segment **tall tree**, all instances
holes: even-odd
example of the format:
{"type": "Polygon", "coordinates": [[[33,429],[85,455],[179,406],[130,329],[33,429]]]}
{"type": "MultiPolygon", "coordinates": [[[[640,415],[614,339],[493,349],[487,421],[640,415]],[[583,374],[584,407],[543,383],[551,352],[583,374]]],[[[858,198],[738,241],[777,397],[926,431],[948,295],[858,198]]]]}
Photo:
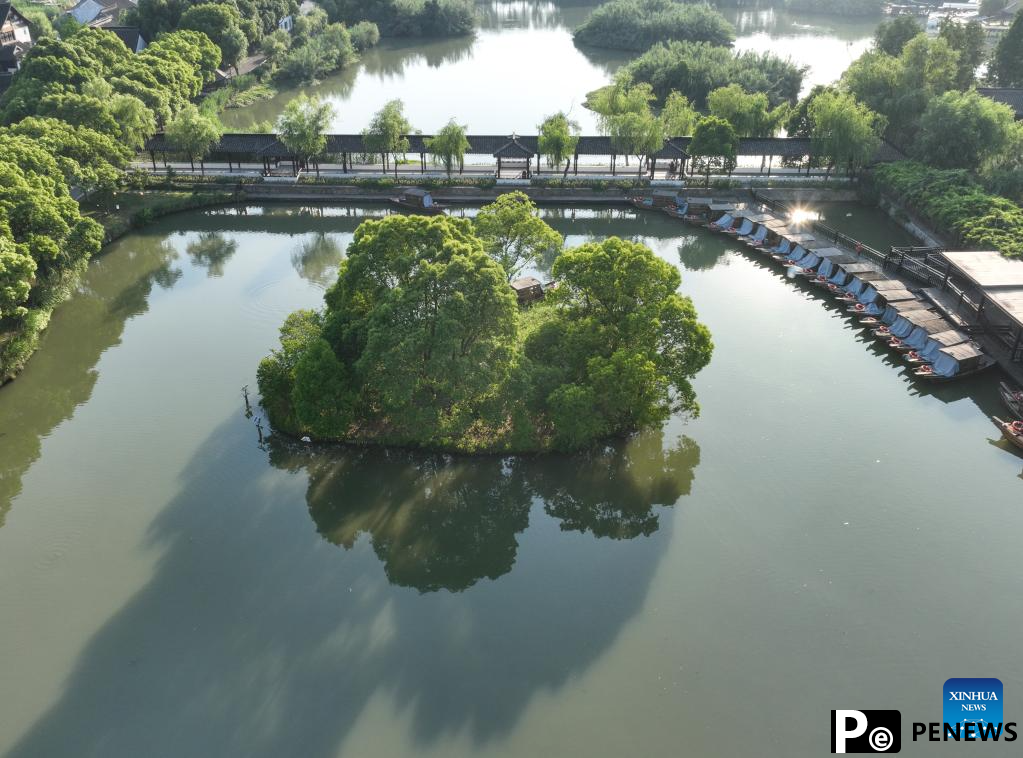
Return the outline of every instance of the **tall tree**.
{"type": "Polygon", "coordinates": [[[813,125],[812,141],[814,153],[829,160],[829,170],[836,165],[844,165],[851,171],[865,164],[875,155],[880,144],[880,137],[886,125],[884,117],[875,113],[846,93],[827,92],[817,97],[810,106],[810,119],[813,125]]]}
{"type": "Polygon", "coordinates": [[[644,169],[644,160],[658,152],[664,146],[664,137],[661,124],[648,109],[642,112],[625,113],[615,119],[612,135],[612,143],[615,149],[627,155],[631,154],[637,156],[637,176],[641,176],[644,169]]]}
{"type": "Polygon", "coordinates": [[[426,140],[426,147],[436,161],[441,162],[450,180],[456,164],[461,168],[465,153],[471,148],[466,136],[466,126],[459,125],[452,119],[434,136],[426,140]]]}
{"type": "Polygon", "coordinates": [[[317,157],[323,153],[326,146],[325,132],[335,115],[333,106],[316,98],[301,94],[287,103],[277,122],[277,129],[282,142],[288,150],[297,157],[296,172],[299,164],[305,165],[311,158],[315,161],[317,177],[319,174],[319,163],[317,157]]]}
{"type": "Polygon", "coordinates": [[[563,238],[540,218],[536,206],[524,193],[518,191],[500,195],[494,202],[483,207],[474,219],[474,228],[486,251],[502,268],[509,281],[515,278],[526,265],[537,267],[554,260],[563,245],[563,238]]]}
{"type": "Polygon", "coordinates": [[[709,187],[709,177],[713,166],[717,164],[730,173],[734,169],[738,147],[738,137],[730,122],[718,117],[708,116],[701,119],[697,124],[688,150],[694,159],[702,159],[705,171],[705,183],[709,187]]]}
{"type": "Polygon", "coordinates": [[[956,86],[962,90],[969,88],[975,81],[977,68],[984,62],[986,51],[986,35],[980,22],[972,20],[967,23],[958,23],[951,18],[947,17],[941,21],[939,37],[945,40],[954,51],[958,52],[958,71],[956,79],[956,86]]]}
{"type": "Polygon", "coordinates": [[[905,46],[911,39],[924,31],[919,22],[912,16],[899,16],[892,19],[883,21],[877,28],[875,32],[874,42],[877,49],[889,55],[897,57],[901,54],[905,46]]]}
{"type": "Polygon", "coordinates": [[[195,159],[199,159],[204,175],[204,159],[224,132],[219,121],[205,116],[193,104],[187,104],[168,123],[165,132],[167,139],[174,148],[188,156],[193,172],[195,159]]]}
{"type": "Polygon", "coordinates": [[[177,28],[205,33],[220,49],[223,63],[237,68],[237,64],[247,53],[248,41],[240,26],[241,18],[238,11],[234,6],[226,4],[203,4],[192,6],[182,14],[177,28]]]}
{"type": "Polygon", "coordinates": [[[687,97],[676,91],[672,91],[666,99],[659,116],[664,136],[667,139],[684,136],[690,136],[700,116],[687,97]]]}
{"type": "Polygon", "coordinates": [[[998,85],[1004,87],[1018,87],[1023,86],[1023,9],[1016,14],[1008,31],[998,42],[991,64],[991,75],[998,85]]]}
{"type": "Polygon", "coordinates": [[[914,149],[916,156],[932,165],[943,168],[982,169],[1005,153],[1016,138],[1018,129],[1012,109],[972,90],[964,93],[949,91],[931,102],[924,113],[914,149]]]}
{"type": "Polygon", "coordinates": [[[373,117],[368,128],[363,131],[363,141],[367,151],[381,155],[384,171],[388,168],[388,155],[393,159],[395,176],[397,177],[399,155],[408,151],[409,143],[407,136],[412,130],[412,126],[405,116],[403,110],[403,101],[396,99],[388,102],[373,117]]]}
{"type": "Polygon", "coordinates": [[[569,119],[564,112],[559,112],[551,116],[547,117],[539,127],[538,147],[540,154],[546,158],[549,167],[553,168],[558,167],[564,162],[565,166],[563,175],[567,175],[579,140],[580,128],[578,123],[569,119]]]}
{"type": "Polygon", "coordinates": [[[771,111],[767,96],[762,93],[747,93],[740,85],[733,84],[712,91],[707,98],[709,113],[729,122],[740,137],[762,137],[773,136],[786,112],[783,106],[771,111]]]}

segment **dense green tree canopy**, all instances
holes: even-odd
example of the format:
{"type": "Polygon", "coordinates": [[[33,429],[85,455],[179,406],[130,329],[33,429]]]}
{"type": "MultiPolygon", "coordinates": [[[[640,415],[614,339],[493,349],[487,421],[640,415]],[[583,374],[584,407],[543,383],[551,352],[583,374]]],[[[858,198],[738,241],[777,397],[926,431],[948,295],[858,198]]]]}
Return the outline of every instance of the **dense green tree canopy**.
{"type": "Polygon", "coordinates": [[[961,168],[980,169],[1005,152],[1018,136],[1020,128],[1015,121],[1014,111],[1010,107],[994,101],[972,90],[965,93],[950,91],[931,101],[923,115],[913,152],[921,159],[941,168],[961,168]]]}
{"type": "Polygon", "coordinates": [[[730,45],[734,39],[734,29],[721,13],[708,4],[689,4],[673,0],[612,0],[595,9],[574,33],[575,42],[583,45],[637,51],[646,50],[655,43],[670,40],[705,42],[715,45],[730,45]]]}
{"type": "Polygon", "coordinates": [[[738,85],[732,84],[725,87],[717,89],[708,94],[707,103],[709,113],[730,122],[739,137],[765,137],[774,136],[787,112],[785,104],[772,110],[765,93],[748,93],[738,85]]]}
{"type": "Polygon", "coordinates": [[[714,116],[707,116],[697,123],[688,151],[694,159],[702,163],[708,181],[712,169],[719,168],[729,172],[734,168],[738,146],[738,136],[730,123],[724,119],[714,116]]]}
{"type": "Polygon", "coordinates": [[[476,8],[472,0],[324,0],[321,4],[327,11],[332,21],[340,21],[350,25],[363,21],[371,21],[378,25],[380,33],[386,36],[403,37],[459,36],[469,34],[473,31],[476,21],[476,8]]]}
{"type": "Polygon", "coordinates": [[[767,95],[771,108],[785,102],[796,102],[806,69],[770,53],[741,52],[736,54],[729,48],[701,43],[672,41],[658,44],[627,65],[625,69],[635,82],[649,82],[658,100],[663,102],[670,92],[678,91],[699,107],[705,106],[707,96],[712,90],[735,83],[748,92],[761,92],[767,95]]]}
{"type": "Polygon", "coordinates": [[[828,158],[830,166],[844,166],[851,170],[857,169],[871,160],[878,151],[886,120],[846,93],[824,92],[814,99],[809,108],[809,118],[812,125],[812,142],[815,155],[828,158]]]}
{"type": "Polygon", "coordinates": [[[216,120],[202,114],[194,105],[188,104],[168,123],[165,132],[168,142],[176,149],[188,157],[194,168],[194,159],[204,159],[216,142],[220,139],[223,129],[222,125],[216,120]]]}
{"type": "Polygon", "coordinates": [[[915,17],[908,16],[899,16],[882,22],[875,31],[875,47],[880,51],[888,55],[897,57],[901,54],[906,44],[913,38],[924,31],[915,17]]]}
{"type": "Polygon", "coordinates": [[[180,17],[178,28],[203,32],[220,48],[222,63],[235,66],[247,53],[248,41],[241,27],[241,16],[234,6],[227,4],[207,4],[190,6],[180,17]]]}
{"type": "Polygon", "coordinates": [[[517,195],[482,213],[475,228],[489,237],[481,241],[469,221],[444,217],[392,216],[360,225],[324,311],[294,313],[281,328],[281,346],[259,366],[259,381],[263,404],[275,425],[290,432],[328,438],[474,451],[571,449],[588,446],[597,439],[659,424],[671,414],[698,412],[691,379],[709,360],[712,347],[707,329],[698,322],[691,302],[677,294],[679,272],[642,245],[615,239],[585,245],[556,257],[552,270],[560,285],[545,302],[521,311],[507,282],[507,272],[486,251],[503,254],[492,242],[499,237],[515,245],[557,234],[541,232],[528,200],[517,195]]]}
{"type": "Polygon", "coordinates": [[[509,281],[517,277],[525,266],[540,268],[554,260],[562,248],[563,238],[540,218],[536,206],[524,193],[517,191],[503,194],[494,202],[483,207],[474,220],[475,233],[481,240],[486,251],[501,267],[509,281]]]}

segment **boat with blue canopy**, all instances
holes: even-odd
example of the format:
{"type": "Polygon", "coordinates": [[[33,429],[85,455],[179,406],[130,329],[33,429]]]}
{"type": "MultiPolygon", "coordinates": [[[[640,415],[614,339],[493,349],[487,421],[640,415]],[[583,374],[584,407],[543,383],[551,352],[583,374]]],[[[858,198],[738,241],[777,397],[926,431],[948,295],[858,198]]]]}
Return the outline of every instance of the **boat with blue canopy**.
{"type": "Polygon", "coordinates": [[[916,377],[929,381],[944,382],[971,376],[991,368],[995,363],[994,359],[984,353],[981,347],[976,343],[971,341],[943,348],[939,350],[933,363],[919,366],[914,373],[916,377]]]}
{"type": "Polygon", "coordinates": [[[953,329],[949,330],[930,334],[923,347],[918,350],[914,349],[904,355],[904,360],[911,364],[916,365],[927,363],[933,363],[942,349],[966,342],[970,340],[969,334],[953,329]]]}
{"type": "Polygon", "coordinates": [[[898,352],[907,353],[912,350],[920,350],[925,346],[931,335],[953,330],[953,325],[943,318],[926,321],[918,325],[904,338],[892,337],[887,345],[898,352]]]}

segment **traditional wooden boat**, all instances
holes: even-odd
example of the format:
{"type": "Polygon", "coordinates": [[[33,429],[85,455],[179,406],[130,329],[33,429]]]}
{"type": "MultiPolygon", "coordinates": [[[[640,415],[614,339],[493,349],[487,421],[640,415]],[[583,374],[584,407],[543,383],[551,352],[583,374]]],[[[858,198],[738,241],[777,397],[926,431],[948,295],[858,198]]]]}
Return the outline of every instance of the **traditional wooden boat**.
{"type": "Polygon", "coordinates": [[[859,296],[866,291],[867,287],[873,282],[885,280],[889,279],[885,273],[872,266],[870,269],[856,274],[847,285],[832,292],[838,300],[847,302],[853,304],[859,300],[859,296]]]}
{"type": "Polygon", "coordinates": [[[1023,419],[1023,390],[1015,390],[1003,381],[999,385],[999,390],[1001,398],[1007,409],[1018,419],[1023,419]]]}
{"type": "Polygon", "coordinates": [[[933,363],[941,349],[970,341],[969,335],[954,329],[931,334],[921,350],[912,350],[904,355],[903,359],[912,365],[921,365],[927,363],[933,363]]]}
{"type": "Polygon", "coordinates": [[[999,428],[1006,439],[1018,448],[1023,450],[1023,421],[1004,421],[997,417],[993,417],[994,424],[999,428]]]}
{"type": "Polygon", "coordinates": [[[758,251],[771,253],[780,246],[784,239],[786,233],[795,233],[795,231],[790,229],[787,221],[776,219],[762,223],[767,232],[762,242],[754,246],[758,251]]]}
{"type": "Polygon", "coordinates": [[[916,301],[922,303],[913,292],[905,289],[896,288],[879,291],[878,297],[873,302],[867,303],[856,302],[848,308],[848,312],[861,317],[861,323],[865,324],[870,323],[870,319],[877,320],[885,311],[890,303],[916,301]]]}
{"type": "Polygon", "coordinates": [[[806,254],[806,249],[805,245],[815,243],[816,239],[813,234],[805,233],[792,233],[785,236],[785,240],[789,243],[789,247],[785,253],[771,253],[775,258],[783,262],[787,265],[794,265],[797,260],[802,258],[806,254]]]}
{"type": "Polygon", "coordinates": [[[738,204],[735,202],[725,202],[717,201],[711,203],[708,207],[708,211],[704,225],[712,229],[720,228],[721,223],[727,215],[727,224],[731,223],[732,214],[736,209],[738,204]]]}
{"type": "Polygon", "coordinates": [[[398,197],[391,198],[391,202],[420,214],[429,215],[439,215],[445,213],[445,207],[433,201],[430,192],[424,189],[416,188],[408,188],[403,190],[398,197]]]}
{"type": "Polygon", "coordinates": [[[945,348],[940,350],[933,364],[919,366],[914,372],[915,376],[926,381],[939,382],[945,382],[972,376],[987,370],[996,365],[995,360],[984,353],[980,346],[973,342],[967,342],[945,348]]]}
{"type": "Polygon", "coordinates": [[[942,315],[934,310],[922,307],[912,310],[901,312],[891,325],[883,325],[873,330],[875,338],[888,343],[893,337],[904,339],[918,326],[929,321],[943,319],[942,315]]]}
{"type": "Polygon", "coordinates": [[[905,338],[893,337],[887,342],[889,347],[901,353],[908,353],[915,350],[923,350],[931,335],[954,330],[954,326],[943,318],[924,321],[916,326],[905,338]]]}
{"type": "Polygon", "coordinates": [[[749,244],[755,235],[759,234],[763,223],[776,217],[770,214],[759,212],[743,211],[743,221],[740,225],[736,235],[737,239],[749,244]]]}
{"type": "Polygon", "coordinates": [[[686,216],[688,208],[688,204],[684,200],[681,205],[666,206],[662,209],[664,213],[674,218],[682,219],[684,220],[686,216]]]}
{"type": "Polygon", "coordinates": [[[846,292],[845,288],[850,284],[856,275],[868,272],[881,272],[874,264],[858,262],[845,264],[840,264],[822,285],[829,293],[836,295],[846,292]]]}
{"type": "Polygon", "coordinates": [[[629,196],[628,201],[630,204],[639,209],[650,210],[654,209],[653,200],[651,196],[629,196]]]}
{"type": "Polygon", "coordinates": [[[831,246],[816,249],[812,251],[820,260],[817,266],[813,267],[802,264],[803,268],[798,273],[815,283],[822,284],[826,282],[828,277],[837,270],[838,266],[844,263],[852,263],[857,260],[854,256],[836,247],[831,246]]]}
{"type": "Polygon", "coordinates": [[[691,197],[686,200],[688,206],[684,218],[688,222],[697,225],[706,225],[710,211],[710,206],[714,203],[713,199],[706,197],[691,197]]]}
{"type": "MultiPolygon", "coordinates": [[[[885,292],[883,296],[886,301],[884,308],[878,316],[867,316],[860,319],[860,324],[871,329],[883,326],[891,326],[901,313],[916,310],[933,310],[931,305],[919,299],[907,290],[894,290],[885,292]],[[905,297],[908,292],[909,297],[905,297]]],[[[869,307],[858,303],[848,309],[853,313],[856,308],[863,307],[872,308],[878,306],[877,301],[869,307]]]]}

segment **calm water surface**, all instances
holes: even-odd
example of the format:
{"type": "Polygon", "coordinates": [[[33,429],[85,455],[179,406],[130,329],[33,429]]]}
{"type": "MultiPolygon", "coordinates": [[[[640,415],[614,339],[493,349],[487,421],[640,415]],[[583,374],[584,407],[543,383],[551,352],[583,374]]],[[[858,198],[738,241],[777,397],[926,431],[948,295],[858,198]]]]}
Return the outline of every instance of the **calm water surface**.
{"type": "MultiPolygon", "coordinates": [[[[567,110],[587,134],[596,132],[595,118],[582,106],[586,93],[607,83],[614,71],[633,56],[626,52],[574,46],[571,33],[599,3],[589,2],[562,4],[537,0],[497,1],[479,4],[481,25],[474,37],[433,40],[386,40],[363,56],[360,64],[301,90],[333,102],[337,115],[330,129],[337,132],[360,132],[387,100],[401,98],[413,127],[430,134],[454,118],[475,133],[534,133],[544,116],[567,110]]],[[[814,14],[795,15],[782,10],[747,6],[721,8],[737,30],[736,50],[770,51],[809,67],[803,88],[836,80],[850,63],[868,47],[879,18],[860,19],[814,14]]],[[[243,130],[258,121],[275,119],[298,90],[287,89],[271,100],[225,113],[223,120],[229,129],[243,130]]]]}
{"type": "MultiPolygon", "coordinates": [[[[1016,654],[1023,613],[1018,597],[1023,459],[995,441],[993,376],[933,391],[918,384],[813,292],[719,238],[655,215],[581,209],[546,213],[572,244],[613,234],[639,239],[682,270],[684,287],[715,336],[715,359],[696,381],[703,416],[581,456],[467,459],[299,445],[261,435],[241,396],[289,310],[318,305],[360,217],[386,212],[381,208],[252,208],[177,216],[124,239],[93,263],[80,294],[57,311],[42,348],[21,377],[0,393],[0,754],[13,757],[278,756],[820,756],[828,752],[828,708],[899,708],[906,720],[939,720],[942,683],[951,676],[998,676],[1009,694],[1021,692],[1023,665],[1016,654]]],[[[902,241],[875,213],[841,206],[826,213],[902,241]]],[[[958,755],[953,747],[927,745],[928,755],[958,755]]],[[[984,747],[985,755],[1008,755],[1005,745],[984,747]]]]}

